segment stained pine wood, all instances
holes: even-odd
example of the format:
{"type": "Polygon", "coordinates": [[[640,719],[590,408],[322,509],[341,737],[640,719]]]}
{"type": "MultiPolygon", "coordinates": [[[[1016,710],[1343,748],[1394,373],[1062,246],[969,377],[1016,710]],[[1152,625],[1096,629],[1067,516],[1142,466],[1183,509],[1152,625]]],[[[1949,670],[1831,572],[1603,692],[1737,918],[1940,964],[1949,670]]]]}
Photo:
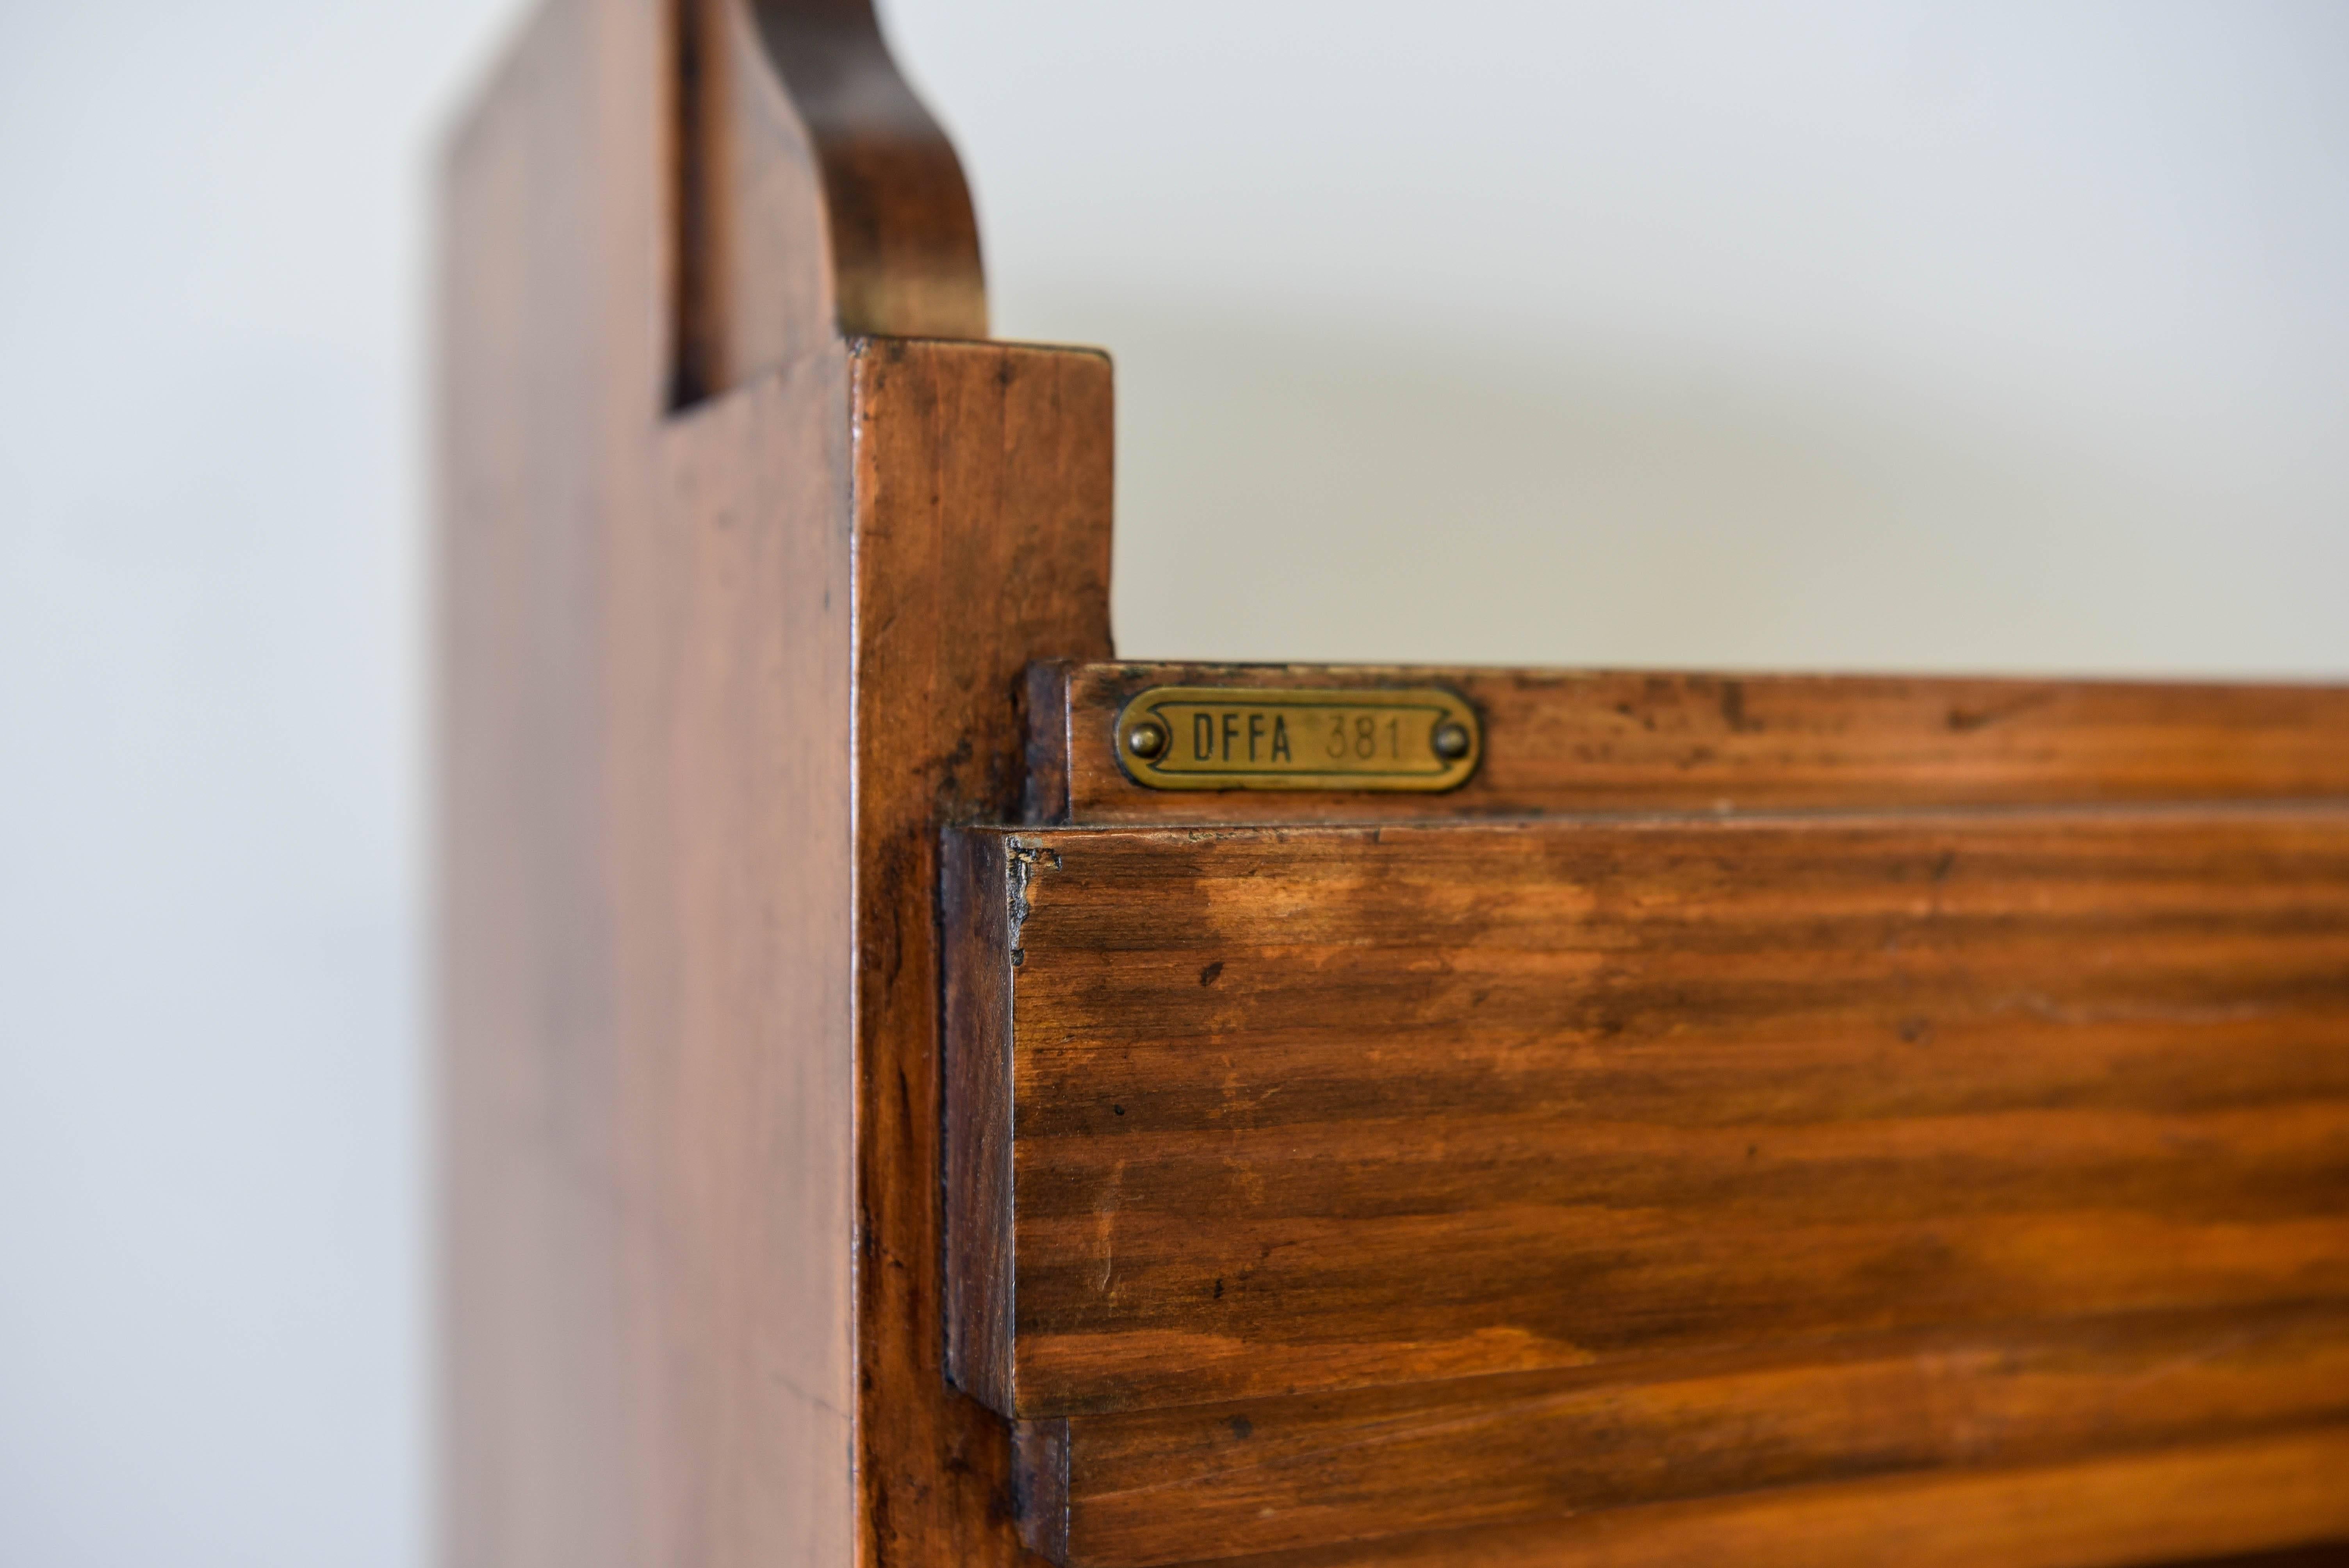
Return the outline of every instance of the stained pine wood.
{"type": "Polygon", "coordinates": [[[1566,1514],[1952,1467],[2011,1467],[2338,1422],[2349,1418],[2349,1308],[2339,1304],[2002,1325],[1987,1332],[1861,1336],[1777,1355],[1739,1351],[1616,1367],[1411,1384],[1341,1395],[1191,1406],[1033,1423],[1035,1501],[1029,1512],[1040,1548],[1061,1562],[1118,1568],[1560,1517],[1566,1514]]]}
{"type": "MultiPolygon", "coordinates": [[[[634,1568],[658,1508],[633,1405],[640,1319],[624,1258],[626,1215],[611,1199],[625,1101],[613,992],[607,822],[596,789],[612,756],[605,694],[606,551],[615,517],[651,502],[654,442],[669,366],[660,339],[662,27],[653,6],[576,0],[536,11],[450,139],[444,166],[438,343],[438,1062],[440,1178],[439,1557],[448,1564],[634,1568]]],[[[817,1541],[845,1541],[847,1487],[812,1483],[790,1495],[817,1541]]]]}
{"type": "Polygon", "coordinates": [[[2339,1480],[2349,1468],[2349,1431],[2331,1428],[2011,1470],[1944,1470],[1599,1512],[1524,1525],[1440,1532],[1226,1559],[1233,1568],[1872,1568],[1889,1563],[1908,1568],[2103,1568],[2259,1552],[2238,1568],[2341,1562],[2337,1549],[2301,1554],[2293,1547],[2349,1536],[2349,1498],[2339,1480]]]}
{"type": "Polygon", "coordinates": [[[664,30],[660,54],[626,57],[630,67],[670,66],[665,143],[674,150],[666,201],[675,404],[734,387],[849,335],[982,338],[988,320],[975,218],[955,151],[894,67],[867,0],[641,0],[631,11],[664,30]]]}
{"type": "Polygon", "coordinates": [[[949,1208],[957,1378],[1063,1449],[1065,1560],[1113,1565],[1228,1553],[1977,1460],[1969,1416],[2000,1434],[1985,1451],[2024,1461],[2341,1414],[2349,1386],[2349,806],[2312,805],[1290,829],[969,830],[953,910],[993,893],[999,912],[948,997],[958,1032],[948,1138],[977,1202],[949,1208]],[[2223,1384],[2127,1402],[2182,1361],[2223,1384]],[[1775,1358],[1716,1376],[1672,1362],[1733,1352],[1775,1358]],[[1820,1347],[1893,1334],[1899,1350],[1820,1347]]]}
{"type": "Polygon", "coordinates": [[[1039,669],[1030,820],[1046,823],[1330,821],[1660,810],[1710,810],[2292,798],[2349,794],[2349,689],[2313,686],[1378,667],[1105,664],[1039,669]],[[1158,685],[1254,686],[1448,686],[1483,715],[1486,734],[1484,763],[1465,786],[1444,795],[1154,791],[1131,783],[1116,764],[1112,730],[1116,713],[1135,692],[1158,685]]]}
{"type": "Polygon", "coordinates": [[[1579,1365],[1612,1355],[1868,1329],[2349,1293],[2349,808],[2320,806],[1885,818],[1213,830],[1097,830],[1013,834],[1037,868],[1009,965],[1016,1274],[1009,1414],[1045,1416],[1579,1365]]]}

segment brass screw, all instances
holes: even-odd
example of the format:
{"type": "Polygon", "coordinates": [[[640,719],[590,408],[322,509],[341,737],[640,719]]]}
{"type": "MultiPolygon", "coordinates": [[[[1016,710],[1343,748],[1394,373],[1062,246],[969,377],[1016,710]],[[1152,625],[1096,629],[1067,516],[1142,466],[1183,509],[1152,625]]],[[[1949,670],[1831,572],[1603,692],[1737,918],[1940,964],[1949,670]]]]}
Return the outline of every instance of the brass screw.
{"type": "Polygon", "coordinates": [[[1432,747],[1436,756],[1447,761],[1456,761],[1465,757],[1470,749],[1471,737],[1466,727],[1455,720],[1446,719],[1436,723],[1431,737],[1432,747]]]}
{"type": "Polygon", "coordinates": [[[1164,750],[1167,740],[1166,731],[1160,724],[1145,721],[1133,726],[1126,737],[1127,748],[1134,756],[1144,758],[1154,758],[1164,750]]]}

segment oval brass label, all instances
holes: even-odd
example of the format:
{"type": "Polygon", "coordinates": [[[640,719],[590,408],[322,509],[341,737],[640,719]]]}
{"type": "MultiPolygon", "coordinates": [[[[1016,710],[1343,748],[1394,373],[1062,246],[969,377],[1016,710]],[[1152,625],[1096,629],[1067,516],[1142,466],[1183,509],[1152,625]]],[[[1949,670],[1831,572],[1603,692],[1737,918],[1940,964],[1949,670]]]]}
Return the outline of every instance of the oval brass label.
{"type": "Polygon", "coordinates": [[[1465,700],[1443,688],[1319,689],[1163,686],[1144,690],[1126,703],[1118,715],[1112,741],[1123,769],[1136,783],[1166,789],[1318,789],[1438,791],[1454,788],[1471,777],[1481,756],[1481,725],[1465,700]]]}

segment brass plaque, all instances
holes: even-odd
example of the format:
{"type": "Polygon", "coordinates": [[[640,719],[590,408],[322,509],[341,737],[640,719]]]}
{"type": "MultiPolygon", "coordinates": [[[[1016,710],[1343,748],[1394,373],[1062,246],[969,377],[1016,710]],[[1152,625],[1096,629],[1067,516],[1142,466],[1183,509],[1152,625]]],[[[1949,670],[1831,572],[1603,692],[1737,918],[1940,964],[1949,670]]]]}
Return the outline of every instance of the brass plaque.
{"type": "Polygon", "coordinates": [[[1439,791],[1457,787],[1474,772],[1481,755],[1481,728],[1474,709],[1460,696],[1440,688],[1376,689],[1277,689],[1164,686],[1144,690],[1123,706],[1112,741],[1126,775],[1145,787],[1168,789],[1321,789],[1439,791]]]}

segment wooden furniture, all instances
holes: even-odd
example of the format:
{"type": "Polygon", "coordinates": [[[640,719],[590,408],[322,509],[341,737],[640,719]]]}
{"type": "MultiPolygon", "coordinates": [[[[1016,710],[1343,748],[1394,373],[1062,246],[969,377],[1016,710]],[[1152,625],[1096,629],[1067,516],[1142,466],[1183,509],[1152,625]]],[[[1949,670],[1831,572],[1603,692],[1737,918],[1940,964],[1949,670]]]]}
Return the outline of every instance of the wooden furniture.
{"type": "Polygon", "coordinates": [[[972,219],[951,151],[893,72],[860,0],[548,0],[449,144],[440,347],[444,1561],[471,1566],[1129,1564],[2132,1563],[2290,1549],[2313,1563],[2349,1526],[2349,691],[2311,688],[1128,665],[1108,662],[1111,366],[1098,353],[988,343],[972,219]],[[1446,791],[1155,789],[1120,717],[1141,694],[1447,692],[1475,722],[1466,782],[1446,791]]]}

